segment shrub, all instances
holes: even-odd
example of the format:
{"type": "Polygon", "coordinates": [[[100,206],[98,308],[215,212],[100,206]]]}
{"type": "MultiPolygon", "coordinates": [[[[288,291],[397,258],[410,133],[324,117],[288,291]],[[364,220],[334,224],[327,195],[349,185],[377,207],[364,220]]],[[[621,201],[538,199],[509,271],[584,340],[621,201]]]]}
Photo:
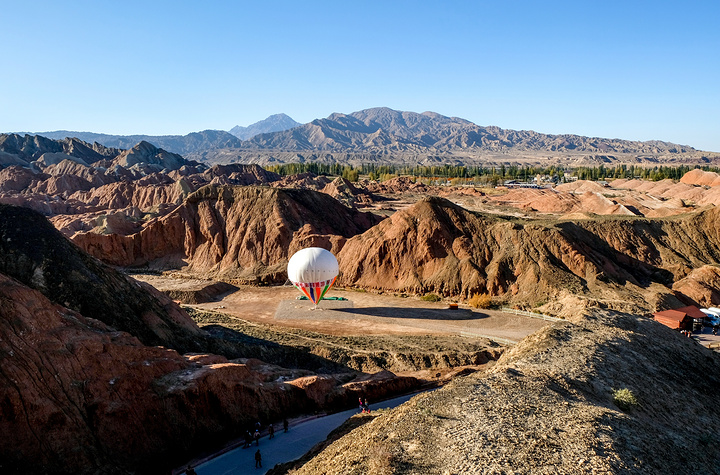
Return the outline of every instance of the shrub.
{"type": "Polygon", "coordinates": [[[437,302],[441,300],[441,297],[433,293],[429,293],[421,297],[421,300],[426,301],[433,302],[437,302]]]}
{"type": "Polygon", "coordinates": [[[613,401],[617,407],[626,412],[638,405],[638,402],[635,396],[631,390],[626,388],[622,388],[624,389],[613,390],[613,401]]]}
{"type": "Polygon", "coordinates": [[[476,308],[480,308],[485,309],[489,308],[492,304],[492,298],[488,293],[481,294],[475,293],[468,301],[469,306],[476,308]]]}

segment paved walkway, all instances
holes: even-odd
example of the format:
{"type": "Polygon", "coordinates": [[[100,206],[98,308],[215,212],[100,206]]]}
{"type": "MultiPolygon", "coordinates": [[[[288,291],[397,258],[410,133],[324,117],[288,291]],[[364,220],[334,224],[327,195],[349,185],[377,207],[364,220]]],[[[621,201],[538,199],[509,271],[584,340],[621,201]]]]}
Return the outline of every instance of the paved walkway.
{"type": "Polygon", "coordinates": [[[704,346],[708,347],[707,346],[711,344],[714,346],[720,345],[720,333],[717,335],[713,335],[711,327],[703,327],[701,332],[697,332],[692,334],[694,339],[704,346]]]}
{"type": "MultiPolygon", "coordinates": [[[[329,433],[340,425],[353,415],[359,412],[358,408],[318,418],[290,427],[288,432],[284,434],[281,424],[275,424],[276,430],[274,439],[270,439],[266,436],[260,439],[258,448],[254,444],[249,448],[236,448],[204,463],[195,468],[198,475],[224,475],[263,474],[278,463],[282,463],[298,459],[318,443],[326,439],[329,433]],[[254,457],[255,453],[259,448],[262,456],[262,469],[256,469],[254,457]]],[[[371,410],[396,407],[417,394],[410,394],[375,404],[370,404],[371,410]]]]}

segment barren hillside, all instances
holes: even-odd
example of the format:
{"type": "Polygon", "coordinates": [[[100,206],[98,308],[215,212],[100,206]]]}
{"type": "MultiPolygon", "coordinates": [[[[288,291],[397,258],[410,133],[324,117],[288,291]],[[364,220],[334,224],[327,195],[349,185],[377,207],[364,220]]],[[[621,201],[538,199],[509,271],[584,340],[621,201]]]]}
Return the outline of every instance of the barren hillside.
{"type": "Polygon", "coordinates": [[[719,473],[720,412],[714,410],[720,383],[720,356],[654,321],[630,315],[594,310],[574,321],[560,323],[529,337],[505,355],[489,373],[455,380],[450,386],[419,396],[337,440],[293,474],[350,474],[383,473],[425,474],[538,473],[619,473],[662,474],[719,473]],[[629,389],[636,401],[625,406],[614,400],[614,390],[629,389]]]}
{"type": "Polygon", "coordinates": [[[343,283],[367,288],[419,293],[434,292],[446,295],[469,296],[474,293],[489,293],[514,303],[537,305],[570,294],[615,308],[646,312],[673,295],[669,288],[675,280],[685,277],[693,268],[718,262],[720,258],[720,211],[713,209],[697,214],[665,219],[607,218],[573,222],[564,220],[524,221],[470,212],[444,199],[428,198],[392,216],[364,233],[348,240],[339,255],[343,283]]]}

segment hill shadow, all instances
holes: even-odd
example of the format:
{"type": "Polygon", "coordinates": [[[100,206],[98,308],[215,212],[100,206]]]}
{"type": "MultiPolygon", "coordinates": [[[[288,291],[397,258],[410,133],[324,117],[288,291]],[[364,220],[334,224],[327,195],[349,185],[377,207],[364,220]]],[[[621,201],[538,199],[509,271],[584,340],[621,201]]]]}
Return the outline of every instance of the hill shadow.
{"type": "Polygon", "coordinates": [[[254,337],[218,324],[212,324],[201,327],[208,335],[206,340],[209,352],[222,355],[229,359],[244,358],[255,358],[268,363],[291,369],[304,369],[319,373],[353,373],[358,371],[345,365],[311,353],[306,349],[281,344],[276,342],[254,337]]]}
{"type": "Polygon", "coordinates": [[[474,312],[468,309],[441,309],[419,308],[391,307],[362,307],[358,308],[336,308],[332,311],[378,317],[437,320],[481,320],[489,317],[489,315],[478,312],[474,312]]]}

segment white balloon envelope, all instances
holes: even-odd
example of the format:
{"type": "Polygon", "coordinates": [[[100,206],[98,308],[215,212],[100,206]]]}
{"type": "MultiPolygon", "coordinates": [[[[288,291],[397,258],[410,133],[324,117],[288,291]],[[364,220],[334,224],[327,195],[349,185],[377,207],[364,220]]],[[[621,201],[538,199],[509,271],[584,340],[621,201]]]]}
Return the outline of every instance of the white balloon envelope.
{"type": "Polygon", "coordinates": [[[292,284],[306,296],[316,305],[323,297],[334,283],[339,272],[339,267],[336,257],[330,252],[322,248],[314,247],[303,249],[297,252],[290,258],[287,269],[288,277],[292,284]]]}

